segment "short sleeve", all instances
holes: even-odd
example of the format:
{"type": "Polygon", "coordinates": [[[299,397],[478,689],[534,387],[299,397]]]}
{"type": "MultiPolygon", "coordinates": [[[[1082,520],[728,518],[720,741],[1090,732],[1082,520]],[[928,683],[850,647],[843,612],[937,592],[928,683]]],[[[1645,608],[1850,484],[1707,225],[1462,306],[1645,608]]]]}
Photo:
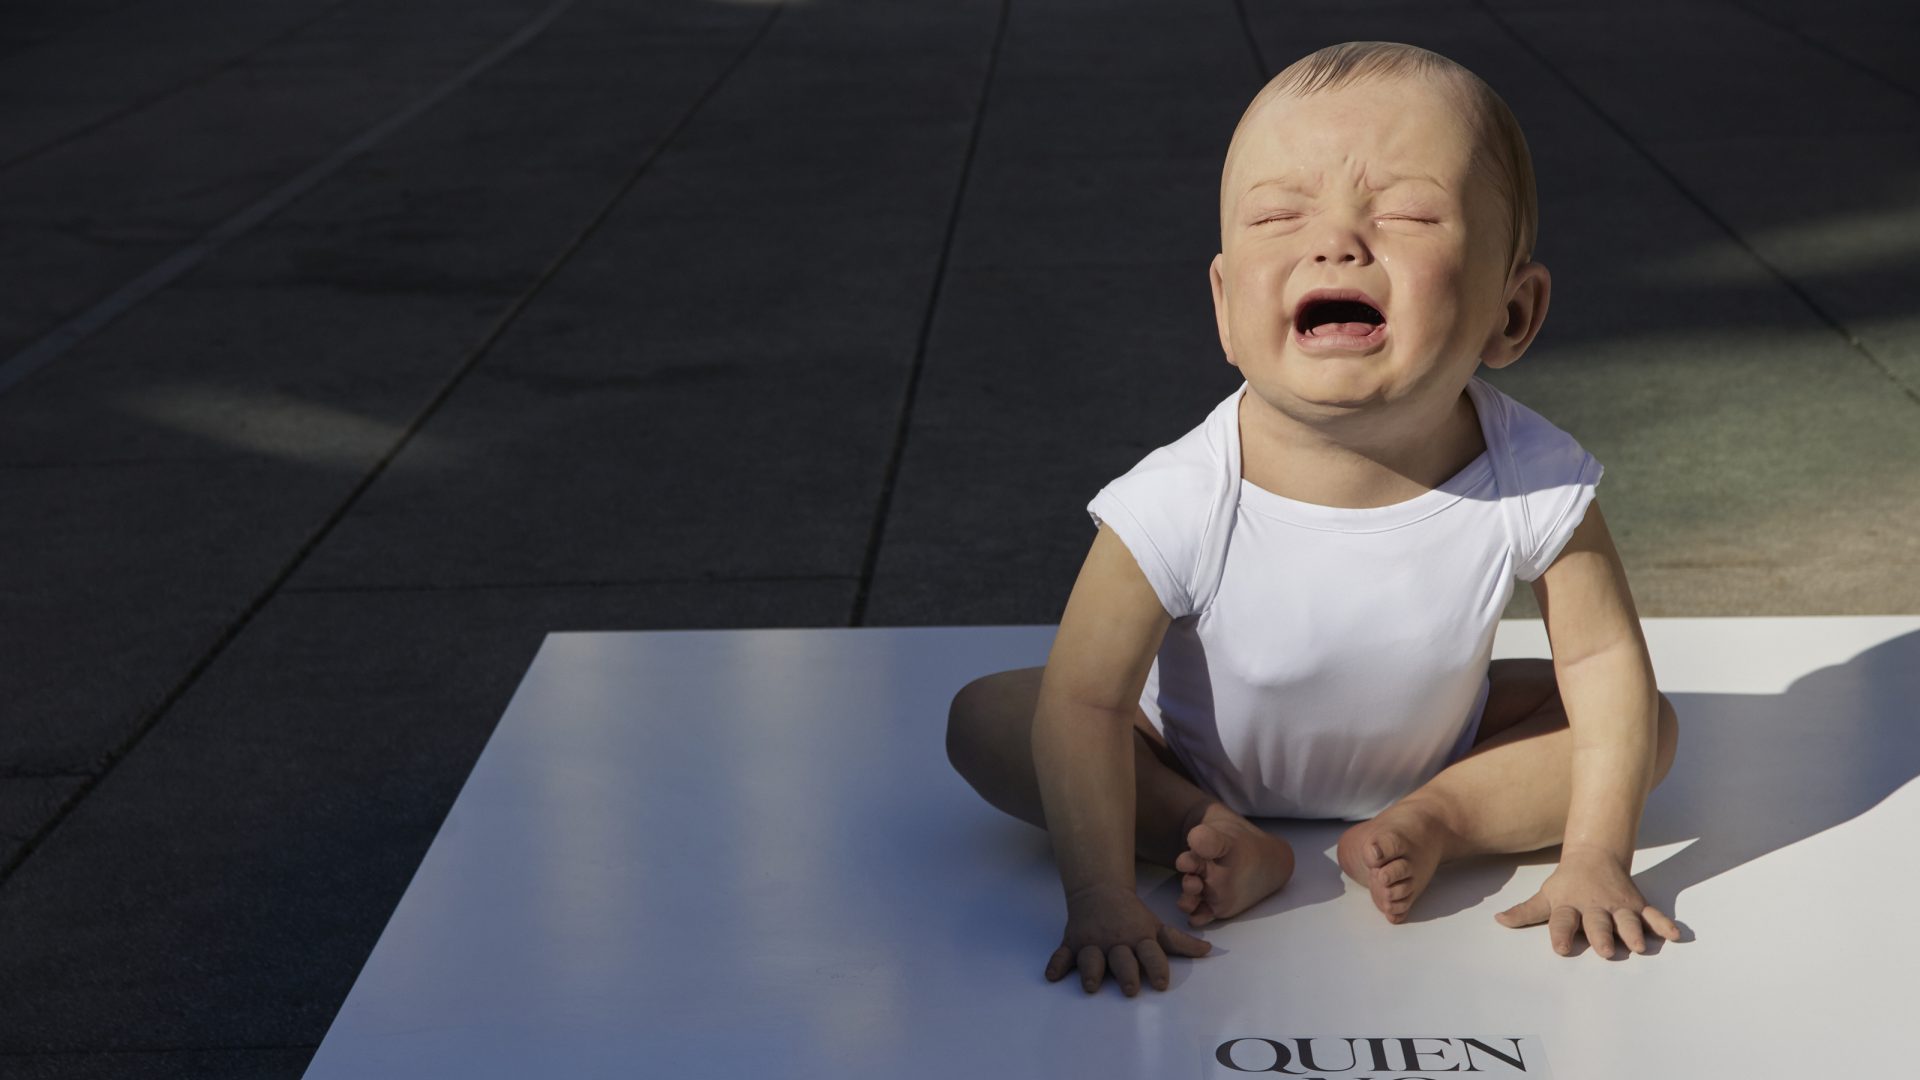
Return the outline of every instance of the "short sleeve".
{"type": "MultiPolygon", "coordinates": [[[[1170,618],[1178,618],[1190,612],[1192,605],[1184,574],[1177,571],[1153,533],[1159,531],[1163,542],[1175,540],[1165,528],[1157,530],[1149,527],[1127,504],[1117,489],[1121,485],[1117,482],[1102,489],[1088,505],[1087,509],[1096,527],[1104,523],[1116,533],[1131,553],[1170,618]]],[[[1157,516],[1150,513],[1145,516],[1150,520],[1157,516]]],[[[1167,543],[1169,547],[1178,547],[1178,543],[1167,543]]]]}
{"type": "Polygon", "coordinates": [[[1507,435],[1519,481],[1525,536],[1515,553],[1515,576],[1522,581],[1535,581],[1552,565],[1582,521],[1604,473],[1604,466],[1570,435],[1521,404],[1513,402],[1513,423],[1507,435]]]}
{"type": "Polygon", "coordinates": [[[1223,448],[1237,447],[1230,426],[1238,393],[1223,400],[1204,421],[1176,440],[1150,452],[1129,470],[1102,487],[1086,508],[1095,526],[1107,525],[1125,545],[1171,619],[1193,615],[1210,600],[1231,525],[1231,498],[1237,492],[1238,460],[1223,448]]]}
{"type": "Polygon", "coordinates": [[[1538,529],[1537,549],[1517,563],[1517,576],[1524,581],[1535,581],[1552,565],[1582,521],[1589,505],[1595,497],[1598,483],[1604,473],[1604,466],[1587,453],[1586,462],[1578,478],[1571,483],[1555,490],[1555,497],[1547,506],[1553,518],[1538,529]]]}

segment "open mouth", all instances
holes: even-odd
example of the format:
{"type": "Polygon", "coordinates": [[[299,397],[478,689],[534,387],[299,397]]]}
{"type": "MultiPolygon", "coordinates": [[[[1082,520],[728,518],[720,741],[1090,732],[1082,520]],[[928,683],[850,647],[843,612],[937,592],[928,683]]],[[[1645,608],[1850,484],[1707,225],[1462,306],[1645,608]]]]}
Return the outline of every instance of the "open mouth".
{"type": "Polygon", "coordinates": [[[1317,299],[1304,304],[1296,320],[1296,331],[1309,336],[1341,335],[1364,336],[1385,323],[1385,318],[1377,308],[1365,301],[1341,299],[1337,300],[1317,299]]]}

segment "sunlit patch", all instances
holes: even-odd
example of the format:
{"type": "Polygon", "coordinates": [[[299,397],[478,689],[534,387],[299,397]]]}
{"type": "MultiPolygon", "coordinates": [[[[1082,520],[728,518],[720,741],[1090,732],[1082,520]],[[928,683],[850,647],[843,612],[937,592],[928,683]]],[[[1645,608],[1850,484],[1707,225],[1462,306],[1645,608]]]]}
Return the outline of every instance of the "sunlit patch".
{"type": "MultiPolygon", "coordinates": [[[[164,388],[120,399],[118,408],[147,421],[234,449],[307,464],[365,469],[404,437],[405,425],[281,394],[202,386],[164,388]]],[[[407,453],[443,456],[447,448],[418,433],[408,441],[407,453]]]]}
{"type": "MultiPolygon", "coordinates": [[[[1884,208],[1744,231],[1741,236],[1760,255],[1794,277],[1856,273],[1877,268],[1907,266],[1920,254],[1920,207],[1884,208]]],[[[1702,279],[1715,282],[1745,282],[1764,272],[1744,250],[1718,240],[1674,257],[1661,259],[1645,272],[1656,281],[1698,285],[1702,279]]]]}

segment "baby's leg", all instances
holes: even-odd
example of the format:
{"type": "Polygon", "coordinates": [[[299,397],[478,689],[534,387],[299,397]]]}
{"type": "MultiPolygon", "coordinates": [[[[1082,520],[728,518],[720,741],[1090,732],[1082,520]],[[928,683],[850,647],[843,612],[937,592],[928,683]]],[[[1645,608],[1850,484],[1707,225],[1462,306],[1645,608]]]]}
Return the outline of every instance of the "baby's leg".
{"type": "MultiPolygon", "coordinates": [[[[1354,825],[1339,839],[1338,856],[1344,872],[1369,888],[1376,906],[1393,922],[1400,923],[1441,863],[1473,855],[1526,852],[1560,843],[1564,837],[1571,780],[1572,738],[1550,659],[1492,660],[1489,672],[1491,687],[1473,750],[1371,820],[1354,825]]],[[[1671,766],[1677,744],[1677,719],[1670,701],[1660,693],[1656,766],[1653,781],[1657,785],[1671,766]]]]}
{"type": "MultiPolygon", "coordinates": [[[[1136,820],[1135,847],[1138,858],[1184,872],[1181,904],[1195,926],[1234,915],[1280,888],[1291,875],[1294,863],[1292,850],[1281,838],[1270,836],[1224,805],[1194,781],[1137,707],[1133,727],[1136,820]]],[[[1043,667],[1000,672],[968,683],[952,701],[947,738],[948,758],[962,775],[991,805],[1034,826],[1047,827],[1031,753],[1031,728],[1043,667]]]]}

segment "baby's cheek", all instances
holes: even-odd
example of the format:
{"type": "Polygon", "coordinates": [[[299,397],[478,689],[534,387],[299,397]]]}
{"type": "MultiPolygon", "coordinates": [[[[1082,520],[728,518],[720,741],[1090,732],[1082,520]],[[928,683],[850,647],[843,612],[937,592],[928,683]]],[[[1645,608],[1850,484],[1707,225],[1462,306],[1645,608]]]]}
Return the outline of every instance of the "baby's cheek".
{"type": "Polygon", "coordinates": [[[1277,305],[1284,294],[1286,282],[1284,269],[1277,261],[1251,261],[1242,267],[1238,276],[1242,295],[1255,304],[1277,305]]]}
{"type": "Polygon", "coordinates": [[[1412,304],[1399,306],[1407,309],[1405,322],[1413,321],[1430,322],[1456,316],[1471,304],[1472,276],[1459,266],[1428,266],[1409,269],[1401,283],[1406,286],[1412,304]]]}

